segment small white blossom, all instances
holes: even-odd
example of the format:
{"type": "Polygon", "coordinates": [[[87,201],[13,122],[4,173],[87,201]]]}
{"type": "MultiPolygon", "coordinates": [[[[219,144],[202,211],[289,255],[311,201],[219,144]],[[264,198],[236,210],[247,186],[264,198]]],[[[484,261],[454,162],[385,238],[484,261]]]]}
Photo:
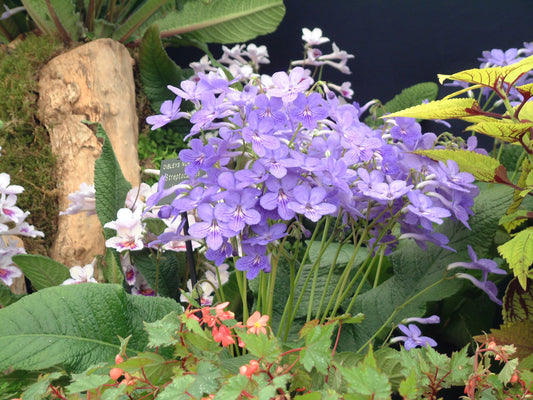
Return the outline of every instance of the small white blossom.
{"type": "Polygon", "coordinates": [[[329,38],[325,37],[322,36],[322,30],[319,28],[314,28],[311,32],[311,30],[307,28],[303,28],[302,31],[302,40],[306,42],[306,43],[305,47],[307,47],[319,45],[325,43],[329,41],[329,38]]]}
{"type": "Polygon", "coordinates": [[[92,282],[97,283],[96,279],[93,277],[94,271],[94,267],[92,264],[88,264],[83,267],[79,266],[75,266],[70,268],[70,272],[71,278],[64,281],[61,285],[67,285],[88,282],[92,282]]]}

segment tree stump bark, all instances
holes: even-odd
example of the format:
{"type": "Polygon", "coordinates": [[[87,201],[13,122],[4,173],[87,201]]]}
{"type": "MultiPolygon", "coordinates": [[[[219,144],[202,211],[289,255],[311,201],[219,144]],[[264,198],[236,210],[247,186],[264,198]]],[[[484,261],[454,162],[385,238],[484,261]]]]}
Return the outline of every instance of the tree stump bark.
{"type": "MultiPolygon", "coordinates": [[[[78,190],[81,183],[94,184],[94,163],[101,153],[101,144],[91,130],[82,121],[99,122],[107,132],[125,177],[134,186],[140,185],[140,170],[137,151],[138,133],[138,119],[136,114],[135,87],[133,76],[133,60],[123,45],[110,39],[100,39],[80,46],[51,60],[40,72],[39,87],[39,110],[41,121],[48,128],[53,152],[57,157],[59,204],[60,210],[66,210],[69,204],[68,195],[78,190]]],[[[90,263],[94,257],[105,252],[102,227],[96,215],[87,217],[83,214],[60,216],[58,224],[58,232],[51,250],[52,258],[70,267],[90,263]]]]}

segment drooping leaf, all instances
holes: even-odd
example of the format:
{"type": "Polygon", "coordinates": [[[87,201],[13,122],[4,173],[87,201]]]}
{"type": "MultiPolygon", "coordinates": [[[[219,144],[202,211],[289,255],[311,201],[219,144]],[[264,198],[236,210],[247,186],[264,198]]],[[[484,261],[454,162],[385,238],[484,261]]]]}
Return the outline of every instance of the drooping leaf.
{"type": "Polygon", "coordinates": [[[462,172],[469,172],[478,180],[486,182],[495,182],[497,170],[502,166],[497,160],[489,156],[466,150],[436,149],[434,150],[418,150],[414,152],[417,154],[423,155],[437,161],[443,161],[452,160],[456,162],[462,172]]]}
{"type": "Polygon", "coordinates": [[[358,296],[351,313],[362,312],[366,318],[361,324],[343,326],[338,351],[357,351],[392,317],[386,329],[388,333],[392,324],[396,324],[405,318],[425,315],[427,301],[436,301],[450,296],[457,292],[462,284],[458,279],[437,282],[445,276],[445,267],[453,262],[470,260],[467,250],[468,243],[475,248],[479,258],[486,256],[498,227],[498,221],[507,208],[512,196],[512,189],[501,184],[482,191],[475,200],[474,214],[469,221],[472,231],[460,224],[449,220],[437,227],[437,231],[446,234],[450,241],[447,245],[456,250],[456,253],[430,244],[426,250],[421,250],[412,240],[401,242],[397,249],[391,254],[390,259],[395,275],[376,287],[358,296]],[[414,295],[418,296],[406,304],[414,295]]]}
{"type": "Polygon", "coordinates": [[[505,122],[505,119],[500,121],[490,121],[477,123],[466,128],[466,130],[470,130],[476,132],[510,143],[517,143],[521,137],[533,128],[533,123],[523,123],[505,122]]]}
{"type": "MultiPolygon", "coordinates": [[[[438,92],[438,85],[433,82],[422,82],[414,85],[403,90],[391,100],[384,104],[382,108],[377,109],[375,117],[380,117],[385,113],[392,113],[414,106],[421,104],[424,100],[433,101],[436,99],[438,92]]],[[[369,116],[364,121],[371,126],[381,125],[384,121],[373,119],[373,116],[369,116]]]]}
{"type": "Polygon", "coordinates": [[[533,83],[529,83],[527,84],[514,87],[525,97],[528,97],[533,95],[533,83]]]}
{"type": "Polygon", "coordinates": [[[140,5],[128,18],[125,22],[118,27],[112,34],[112,38],[123,43],[129,40],[130,38],[139,28],[143,24],[165,4],[168,0],[147,0],[140,5]]]}
{"type": "Polygon", "coordinates": [[[509,232],[510,232],[518,227],[528,220],[533,218],[533,211],[523,210],[518,210],[509,214],[506,214],[500,219],[499,224],[503,226],[509,232]]]}
{"type": "MultiPolygon", "coordinates": [[[[130,183],[125,179],[108,137],[101,125],[97,123],[97,136],[104,139],[101,156],[95,162],[94,172],[95,198],[95,206],[99,220],[103,226],[108,222],[116,220],[117,216],[117,211],[121,208],[125,207],[125,200],[128,192],[131,188],[130,183]]],[[[104,228],[104,234],[106,239],[115,236],[115,231],[108,228],[104,228]]]]}
{"type": "Polygon", "coordinates": [[[31,282],[34,289],[39,290],[49,287],[61,285],[66,279],[70,278],[69,268],[66,266],[50,258],[41,255],[23,254],[13,256],[12,258],[14,262],[31,282]]]}
{"type": "Polygon", "coordinates": [[[519,77],[533,69],[533,55],[515,63],[507,66],[475,69],[471,69],[463,71],[450,75],[438,75],[441,84],[446,80],[457,80],[477,85],[480,85],[493,88],[502,82],[512,85],[519,77]]]}
{"type": "Polygon", "coordinates": [[[381,118],[404,117],[408,117],[422,119],[439,119],[462,118],[471,116],[473,115],[466,110],[480,106],[476,100],[469,98],[459,98],[455,99],[438,100],[423,104],[418,105],[396,112],[384,116],[381,118]]]}
{"type": "Polygon", "coordinates": [[[527,278],[529,269],[533,262],[533,228],[530,227],[517,233],[512,239],[502,245],[498,246],[498,251],[508,263],[514,274],[518,279],[522,287],[525,289],[527,285],[527,278]]]}
{"type": "Polygon", "coordinates": [[[185,3],[182,10],[170,12],[165,16],[157,21],[163,37],[168,37],[177,35],[207,43],[228,43],[245,42],[258,36],[273,32],[281,21],[286,11],[282,0],[214,0],[209,2],[191,1],[185,3]]]}
{"type": "Polygon", "coordinates": [[[527,284],[525,290],[516,278],[514,278],[508,285],[503,301],[503,309],[502,313],[503,321],[505,325],[520,321],[528,320],[533,321],[533,283],[531,279],[527,279],[527,284]]]}
{"type": "Polygon", "coordinates": [[[170,299],[127,295],[120,286],[108,284],[83,283],[79,284],[53,287],[38,291],[5,308],[0,310],[0,371],[10,367],[26,370],[44,369],[60,364],[69,371],[80,372],[97,362],[112,361],[120,349],[119,337],[132,336],[128,346],[129,356],[144,350],[148,342],[147,335],[143,328],[143,321],[151,322],[161,318],[172,311],[182,310],[180,305],[170,299]]]}
{"type": "MultiPolygon", "coordinates": [[[[527,178],[530,174],[532,170],[531,164],[526,157],[521,164],[521,172],[516,185],[520,188],[525,188],[527,184],[526,185],[527,178]]],[[[525,196],[522,192],[522,190],[516,189],[513,194],[513,200],[508,209],[506,214],[511,215],[519,210],[519,206],[520,207],[524,200],[525,196]]],[[[504,224],[504,228],[509,232],[513,229],[515,224],[511,223],[507,224],[504,224]]]]}
{"type": "Polygon", "coordinates": [[[157,112],[164,101],[174,98],[174,96],[167,87],[167,85],[179,86],[183,78],[180,67],[169,58],[164,48],[161,40],[158,26],[153,24],[145,33],[141,42],[139,53],[139,64],[140,76],[143,88],[151,104],[153,109],[157,112]]]}

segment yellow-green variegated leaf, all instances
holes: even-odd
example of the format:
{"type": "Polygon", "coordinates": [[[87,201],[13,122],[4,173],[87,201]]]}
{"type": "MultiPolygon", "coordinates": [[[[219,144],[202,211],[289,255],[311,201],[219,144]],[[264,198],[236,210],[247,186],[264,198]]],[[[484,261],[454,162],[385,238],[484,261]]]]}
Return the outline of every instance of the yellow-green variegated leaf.
{"type": "Polygon", "coordinates": [[[519,120],[523,122],[533,122],[533,102],[529,101],[523,105],[518,115],[519,120]]]}
{"type": "Polygon", "coordinates": [[[529,84],[518,86],[516,86],[516,88],[524,97],[533,96],[533,83],[529,83],[529,84]]]}
{"type": "Polygon", "coordinates": [[[380,118],[403,117],[408,117],[422,119],[440,119],[459,118],[470,117],[472,114],[467,111],[467,109],[478,108],[479,104],[476,100],[468,98],[460,98],[454,99],[438,100],[408,108],[400,111],[385,115],[380,118]]]}
{"type": "Polygon", "coordinates": [[[515,63],[507,66],[478,69],[471,69],[463,71],[450,75],[445,75],[439,74],[438,77],[441,84],[447,79],[452,80],[458,80],[476,85],[480,85],[488,87],[496,87],[498,83],[505,82],[512,85],[516,80],[524,74],[533,69],[533,55],[515,63]]]}
{"type": "Polygon", "coordinates": [[[505,120],[496,121],[480,122],[465,128],[468,130],[484,134],[491,137],[507,142],[512,143],[518,142],[520,137],[533,128],[533,123],[525,123],[505,122],[505,120]]]}
{"type": "Polygon", "coordinates": [[[499,181],[497,178],[504,174],[504,179],[508,178],[507,177],[504,167],[495,159],[489,156],[465,150],[439,149],[432,150],[418,150],[413,153],[423,155],[437,161],[443,161],[452,160],[457,163],[461,171],[471,173],[477,180],[488,182],[494,182],[499,181]]]}
{"type": "Polygon", "coordinates": [[[503,258],[507,261],[514,274],[518,279],[522,287],[525,289],[527,285],[527,279],[529,268],[533,263],[533,229],[531,227],[517,233],[511,240],[498,247],[498,251],[503,258]]]}

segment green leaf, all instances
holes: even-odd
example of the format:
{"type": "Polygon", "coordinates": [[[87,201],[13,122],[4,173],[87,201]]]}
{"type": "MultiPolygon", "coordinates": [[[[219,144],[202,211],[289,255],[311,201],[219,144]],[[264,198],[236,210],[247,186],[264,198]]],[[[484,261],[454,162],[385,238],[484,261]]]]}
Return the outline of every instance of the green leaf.
{"type": "Polygon", "coordinates": [[[517,233],[511,240],[502,245],[498,246],[498,251],[505,259],[508,263],[514,274],[518,279],[523,288],[525,289],[527,285],[527,279],[529,268],[533,263],[533,229],[531,227],[517,233]]]}
{"type": "Polygon", "coordinates": [[[468,222],[473,230],[469,230],[461,224],[448,220],[435,230],[445,234],[450,239],[448,246],[457,249],[456,253],[430,244],[427,250],[422,250],[412,241],[403,241],[389,258],[395,275],[373,289],[359,295],[351,312],[365,314],[366,318],[362,323],[355,326],[347,325],[342,328],[338,351],[356,351],[366,344],[371,337],[382,328],[388,331],[393,324],[398,324],[402,319],[410,317],[421,317],[426,313],[426,302],[440,300],[456,293],[463,284],[458,280],[446,280],[436,283],[445,277],[445,267],[452,262],[468,260],[467,244],[472,245],[480,258],[486,256],[498,227],[498,220],[505,211],[512,197],[512,189],[502,185],[482,191],[475,200],[473,208],[474,214],[468,222]],[[391,318],[388,325],[384,325],[391,318]],[[432,289],[426,289],[433,285],[432,289]]]}
{"type": "Polygon", "coordinates": [[[455,99],[438,100],[427,103],[414,106],[400,111],[385,115],[381,118],[408,117],[422,119],[438,119],[461,118],[472,116],[473,115],[465,110],[480,106],[476,100],[468,98],[459,98],[455,99]]]}
{"type": "Polygon", "coordinates": [[[179,83],[184,79],[179,66],[169,58],[163,46],[160,36],[158,26],[153,24],[145,33],[141,42],[139,53],[139,67],[142,86],[154,110],[158,111],[163,102],[174,97],[172,93],[167,87],[167,85],[179,86],[179,83]]]}
{"type": "Polygon", "coordinates": [[[74,374],[72,377],[72,383],[66,387],[69,394],[84,392],[92,389],[97,388],[111,381],[110,376],[101,374],[93,373],[89,375],[86,373],[81,373],[79,374],[74,374]]]}
{"type": "Polygon", "coordinates": [[[416,373],[412,369],[407,378],[400,383],[398,391],[402,398],[406,400],[417,399],[418,393],[418,383],[416,377],[416,373]]]}
{"type": "Polygon", "coordinates": [[[167,315],[163,318],[152,323],[144,322],[146,333],[147,331],[149,340],[148,345],[153,348],[173,345],[179,341],[179,338],[176,334],[180,329],[182,323],[179,317],[179,313],[174,312],[167,315]]]}
{"type": "Polygon", "coordinates": [[[31,282],[34,289],[39,290],[49,287],[61,285],[66,279],[70,278],[69,268],[58,262],[50,258],[40,255],[21,254],[13,256],[13,261],[21,270],[24,274],[31,282]]]}
{"type": "Polygon", "coordinates": [[[348,387],[347,392],[368,397],[376,400],[383,399],[390,399],[391,393],[391,386],[387,376],[379,370],[377,368],[375,359],[372,350],[370,350],[364,360],[355,367],[348,368],[341,366],[337,366],[344,378],[348,387]]]}
{"type": "Polygon", "coordinates": [[[319,373],[327,374],[327,370],[332,361],[331,351],[331,337],[335,328],[338,325],[335,323],[324,325],[317,325],[308,330],[305,339],[305,345],[300,354],[302,363],[305,369],[310,372],[314,366],[319,373]]]}
{"type": "Polygon", "coordinates": [[[174,378],[164,389],[161,393],[157,395],[158,400],[186,400],[191,399],[191,396],[187,393],[191,384],[195,381],[195,377],[192,375],[182,375],[174,378]]]}
{"type": "Polygon", "coordinates": [[[231,400],[240,399],[242,391],[248,386],[249,379],[243,375],[238,374],[232,376],[227,380],[223,383],[221,388],[216,394],[217,400],[231,400]]]}
{"type": "Polygon", "coordinates": [[[272,337],[262,334],[257,335],[252,333],[248,334],[245,330],[238,332],[238,335],[245,344],[247,351],[258,358],[263,358],[269,362],[274,362],[279,356],[281,352],[277,337],[273,336],[272,337]]]}
{"type": "Polygon", "coordinates": [[[138,29],[145,22],[165,4],[168,0],[147,0],[140,5],[128,18],[128,19],[113,32],[112,38],[120,42],[126,42],[138,29]]]}
{"type": "Polygon", "coordinates": [[[167,252],[160,254],[159,265],[159,274],[157,270],[157,261],[153,254],[147,249],[130,253],[131,260],[136,267],[146,279],[150,285],[159,295],[172,298],[178,300],[179,296],[180,277],[178,273],[178,260],[175,252],[167,252]]]}
{"type": "Polygon", "coordinates": [[[105,259],[105,266],[102,268],[105,281],[108,283],[121,284],[124,282],[124,277],[122,268],[120,264],[120,255],[115,250],[110,248],[106,248],[105,259]]]}
{"type": "MultiPolygon", "coordinates": [[[[512,345],[516,347],[516,353],[513,355],[519,359],[524,359],[533,354],[533,343],[531,339],[533,336],[533,320],[524,320],[500,326],[500,329],[491,329],[491,333],[489,335],[489,340],[493,340],[497,345],[512,345]]],[[[485,341],[485,335],[474,336],[474,340],[480,340],[485,341]]]]}
{"type": "Polygon", "coordinates": [[[466,150],[437,149],[433,150],[418,150],[413,152],[417,154],[423,155],[434,160],[447,162],[447,160],[452,160],[456,162],[462,172],[469,172],[478,180],[486,182],[495,182],[497,176],[502,173],[501,169],[504,168],[499,161],[489,156],[466,150]]]}
{"type": "Polygon", "coordinates": [[[285,10],[282,0],[213,0],[208,2],[192,1],[185,3],[182,10],[170,12],[165,16],[157,21],[164,38],[176,35],[181,35],[186,38],[208,43],[227,43],[246,42],[258,36],[273,32],[282,20],[285,10]]]}
{"type": "Polygon", "coordinates": [[[42,32],[52,35],[59,33],[64,40],[68,38],[73,41],[77,41],[81,31],[80,15],[76,11],[75,2],[71,0],[49,0],[52,8],[55,15],[52,15],[46,4],[46,1],[40,0],[21,0],[26,10],[32,19],[42,32]],[[55,17],[58,20],[54,21],[55,17]]]}
{"type": "MultiPolygon", "coordinates": [[[[436,99],[438,92],[438,85],[433,82],[423,82],[414,85],[403,90],[391,100],[384,104],[382,108],[378,108],[375,117],[379,118],[385,113],[392,113],[414,106],[421,104],[424,100],[432,101],[436,99]]],[[[364,121],[371,126],[381,125],[384,121],[373,119],[373,116],[370,116],[364,121]]]]}
{"type": "Polygon", "coordinates": [[[143,321],[152,322],[181,307],[171,299],[127,295],[119,285],[88,283],[81,283],[44,289],[28,296],[0,311],[0,371],[9,367],[27,370],[42,369],[61,364],[69,371],[80,372],[101,361],[112,361],[120,349],[119,337],[126,337],[132,335],[128,348],[130,355],[144,350],[147,344],[147,335],[143,328],[143,321]]]}
{"type": "Polygon", "coordinates": [[[3,307],[7,307],[7,306],[16,302],[21,298],[25,296],[27,294],[23,294],[17,295],[12,292],[9,287],[8,287],[2,283],[0,283],[0,305],[3,307]]]}
{"type": "Polygon", "coordinates": [[[43,399],[48,391],[50,383],[55,380],[59,379],[63,374],[59,372],[52,373],[46,374],[40,378],[37,382],[25,389],[23,396],[24,400],[39,400],[43,399]]]}
{"type": "MultiPolygon", "coordinates": [[[[102,126],[97,123],[97,136],[104,139],[101,156],[95,162],[94,172],[95,198],[95,205],[98,217],[103,227],[108,222],[116,220],[118,210],[125,207],[125,200],[128,192],[131,188],[130,183],[125,179],[108,137],[102,126]]],[[[115,231],[108,228],[104,228],[104,233],[106,240],[116,235],[115,231]]]]}

